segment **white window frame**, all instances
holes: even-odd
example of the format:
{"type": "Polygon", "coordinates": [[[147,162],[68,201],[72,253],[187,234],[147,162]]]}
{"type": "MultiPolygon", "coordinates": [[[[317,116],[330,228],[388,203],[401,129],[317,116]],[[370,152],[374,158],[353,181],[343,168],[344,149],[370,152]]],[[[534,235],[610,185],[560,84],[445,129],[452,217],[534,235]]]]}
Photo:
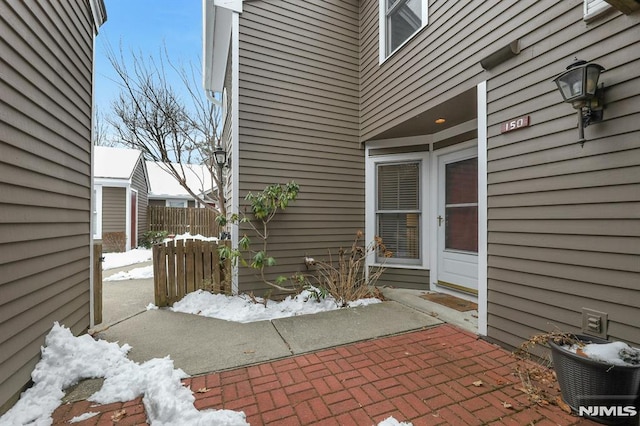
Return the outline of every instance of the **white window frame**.
{"type": "Polygon", "coordinates": [[[178,199],[166,199],[165,202],[165,206],[168,207],[176,207],[187,208],[188,206],[188,200],[178,199]],[[172,206],[171,203],[176,203],[174,204],[180,203],[183,205],[181,206],[172,206]]]}
{"type": "MultiPolygon", "coordinates": [[[[410,36],[394,50],[390,52],[387,52],[387,31],[386,0],[379,0],[379,63],[381,64],[402,48],[406,44],[416,36],[424,27],[428,25],[428,0],[422,0],[422,7],[421,26],[410,36]]],[[[409,0],[397,0],[400,2],[405,2],[409,0]]]]}
{"type": "MultiPolygon", "coordinates": [[[[430,169],[430,155],[428,151],[374,156],[369,156],[369,148],[367,148],[366,179],[366,237],[369,242],[376,236],[377,228],[377,176],[376,171],[379,164],[392,164],[420,161],[420,180],[419,184],[420,198],[420,219],[419,242],[420,257],[416,263],[405,259],[396,259],[392,257],[385,260],[385,266],[392,268],[419,269],[428,269],[430,261],[430,230],[428,226],[430,214],[429,205],[431,197],[429,193],[430,189],[429,183],[430,169]]],[[[375,253],[369,259],[368,265],[377,265],[375,253]]]]}
{"type": "Polygon", "coordinates": [[[102,185],[94,185],[93,190],[95,199],[92,206],[92,220],[95,220],[95,232],[93,233],[93,237],[96,241],[102,239],[102,185]]]}

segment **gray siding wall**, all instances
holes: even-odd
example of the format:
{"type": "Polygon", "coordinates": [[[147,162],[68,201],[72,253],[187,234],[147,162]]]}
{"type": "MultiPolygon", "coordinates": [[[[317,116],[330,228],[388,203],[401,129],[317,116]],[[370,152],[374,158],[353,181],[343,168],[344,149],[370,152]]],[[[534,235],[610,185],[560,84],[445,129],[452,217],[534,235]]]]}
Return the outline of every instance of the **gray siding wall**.
{"type": "MultiPolygon", "coordinates": [[[[279,263],[273,270],[275,275],[305,270],[304,256],[323,257],[330,248],[335,253],[340,246],[349,247],[356,231],[364,228],[364,154],[358,143],[359,2],[355,0],[343,1],[323,1],[274,0],[246,2],[240,20],[239,142],[240,153],[239,166],[241,203],[248,191],[259,192],[267,185],[295,180],[302,188],[298,200],[272,222],[272,233],[269,239],[270,253],[279,263]]],[[[267,286],[254,278],[252,271],[242,271],[239,284],[240,291],[265,290],[267,286]]]]}
{"type": "Polygon", "coordinates": [[[640,67],[640,18],[638,14],[627,16],[615,11],[587,24],[582,20],[582,1],[546,2],[533,10],[524,10],[512,18],[518,23],[523,51],[518,57],[496,68],[490,75],[488,97],[489,291],[489,336],[513,347],[533,333],[557,328],[580,331],[582,307],[609,313],[609,338],[640,344],[640,138],[640,83],[638,71],[640,67]],[[576,111],[564,102],[551,79],[573,61],[574,56],[599,63],[607,69],[600,79],[606,84],[605,122],[587,127],[584,148],[577,143],[576,111]],[[532,127],[500,135],[500,122],[522,115],[530,115],[532,127]]]}
{"type": "Polygon", "coordinates": [[[499,34],[494,28],[506,22],[505,31],[514,26],[508,21],[515,13],[512,9],[522,9],[535,3],[510,1],[500,3],[500,14],[495,9],[495,2],[439,1],[429,3],[428,26],[422,29],[418,34],[383,63],[379,65],[378,34],[378,0],[361,0],[361,53],[360,92],[361,140],[366,141],[387,130],[475,86],[484,79],[483,71],[479,64],[480,59],[502,46],[493,45],[502,38],[510,40],[511,36],[499,34]]]}
{"type": "Polygon", "coordinates": [[[93,22],[88,2],[45,2],[0,0],[0,167],[0,412],[4,411],[30,379],[30,374],[39,359],[41,344],[56,320],[78,334],[89,327],[91,180],[91,117],[93,22]]]}
{"type": "Polygon", "coordinates": [[[638,284],[640,265],[640,112],[638,71],[640,67],[639,14],[624,15],[614,10],[588,23],[583,20],[582,0],[525,2],[514,1],[492,2],[429,2],[429,25],[381,66],[378,62],[378,0],[361,1],[361,141],[366,141],[449,98],[486,80],[488,89],[488,213],[489,337],[506,345],[517,346],[533,333],[560,328],[579,332],[582,307],[609,313],[609,337],[640,344],[640,288],[638,284]],[[577,141],[576,112],[563,101],[552,80],[576,57],[602,64],[607,69],[602,78],[607,87],[605,122],[586,128],[587,142],[582,149],[577,141]],[[518,38],[523,51],[516,57],[486,72],[478,61],[518,38]],[[532,127],[501,135],[500,123],[522,115],[530,115],[532,127]]]}
{"type": "Polygon", "coordinates": [[[103,187],[102,192],[102,233],[115,232],[126,232],[126,188],[122,187],[103,187]]]}
{"type": "Polygon", "coordinates": [[[144,159],[141,159],[134,170],[134,173],[132,179],[132,188],[138,190],[137,200],[138,230],[137,237],[137,241],[140,242],[140,240],[147,229],[147,221],[148,189],[147,179],[143,163],[144,159]]]}
{"type": "Polygon", "coordinates": [[[411,289],[422,290],[428,291],[430,288],[429,280],[430,276],[430,270],[422,270],[387,267],[376,283],[377,286],[386,286],[411,289]]]}

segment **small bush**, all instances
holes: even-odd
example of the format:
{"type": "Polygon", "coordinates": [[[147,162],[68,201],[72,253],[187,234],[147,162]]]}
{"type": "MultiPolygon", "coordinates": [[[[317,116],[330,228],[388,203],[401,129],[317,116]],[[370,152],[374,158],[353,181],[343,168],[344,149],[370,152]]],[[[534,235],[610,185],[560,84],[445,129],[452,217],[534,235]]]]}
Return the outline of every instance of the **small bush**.
{"type": "Polygon", "coordinates": [[[348,302],[371,297],[381,297],[380,293],[374,285],[385,270],[384,265],[370,268],[368,276],[366,269],[366,260],[369,255],[377,252],[385,258],[391,257],[392,253],[387,250],[379,237],[375,237],[374,241],[365,247],[361,246],[359,241],[363,235],[362,231],[358,231],[350,249],[348,250],[340,249],[336,261],[329,252],[329,261],[312,261],[316,268],[316,277],[317,287],[322,289],[320,296],[327,294],[331,295],[342,306],[346,306],[348,302]]]}
{"type": "Polygon", "coordinates": [[[143,235],[139,242],[141,246],[147,249],[151,248],[154,245],[162,242],[168,235],[168,231],[146,231],[143,235]]]}

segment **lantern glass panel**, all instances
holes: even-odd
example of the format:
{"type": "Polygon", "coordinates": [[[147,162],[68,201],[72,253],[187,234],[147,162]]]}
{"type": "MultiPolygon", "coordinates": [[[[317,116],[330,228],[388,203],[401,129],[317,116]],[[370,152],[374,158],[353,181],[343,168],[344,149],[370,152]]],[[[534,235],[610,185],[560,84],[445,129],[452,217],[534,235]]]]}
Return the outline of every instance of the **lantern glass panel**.
{"type": "Polygon", "coordinates": [[[583,80],[584,67],[580,67],[579,68],[575,68],[568,71],[563,74],[556,79],[556,83],[566,101],[574,100],[583,96],[584,95],[583,80]]]}
{"type": "Polygon", "coordinates": [[[218,166],[223,166],[226,162],[226,152],[221,148],[217,148],[214,152],[215,161],[218,166]]]}
{"type": "Polygon", "coordinates": [[[586,83],[585,87],[586,93],[590,95],[594,95],[596,91],[599,77],[601,71],[601,67],[597,65],[588,65],[586,71],[586,83]]]}

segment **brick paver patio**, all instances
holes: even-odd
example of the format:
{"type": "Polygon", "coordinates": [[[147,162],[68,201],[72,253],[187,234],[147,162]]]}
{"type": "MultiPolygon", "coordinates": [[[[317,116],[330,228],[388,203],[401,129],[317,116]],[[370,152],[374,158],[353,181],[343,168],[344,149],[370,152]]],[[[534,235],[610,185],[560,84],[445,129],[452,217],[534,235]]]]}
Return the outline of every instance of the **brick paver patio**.
{"type": "MultiPolygon", "coordinates": [[[[519,379],[513,375],[514,358],[505,350],[454,326],[446,324],[420,331],[362,342],[242,368],[185,379],[184,383],[194,390],[198,409],[227,409],[244,411],[250,425],[373,425],[391,416],[414,425],[592,425],[596,423],[567,414],[555,406],[542,407],[529,402],[521,390],[519,379]]],[[[63,405],[54,412],[54,424],[67,424],[68,420],[87,411],[98,411],[102,413],[78,425],[130,425],[145,424],[146,415],[140,398],[129,402],[101,406],[85,401],[63,405]],[[114,424],[113,417],[117,412],[119,421],[114,424]]]]}

